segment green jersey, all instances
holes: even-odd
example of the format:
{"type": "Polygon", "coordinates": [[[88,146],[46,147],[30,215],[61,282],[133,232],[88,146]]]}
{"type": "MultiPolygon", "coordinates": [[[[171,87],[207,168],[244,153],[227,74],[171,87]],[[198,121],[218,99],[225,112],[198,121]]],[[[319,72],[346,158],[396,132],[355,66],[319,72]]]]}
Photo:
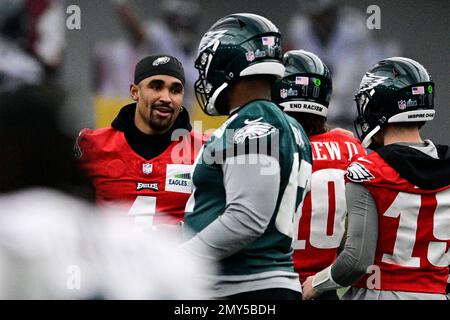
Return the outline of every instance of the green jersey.
{"type": "Polygon", "coordinates": [[[221,297],[243,292],[273,288],[284,288],[300,291],[298,276],[293,269],[292,251],[293,223],[297,208],[302,200],[311,175],[311,150],[308,139],[301,126],[293,119],[284,114],[276,104],[267,100],[254,100],[232,113],[230,117],[213,135],[205,144],[194,164],[192,179],[193,183],[193,192],[186,205],[185,226],[192,237],[184,246],[189,251],[218,262],[219,272],[215,281],[216,296],[221,297]]]}

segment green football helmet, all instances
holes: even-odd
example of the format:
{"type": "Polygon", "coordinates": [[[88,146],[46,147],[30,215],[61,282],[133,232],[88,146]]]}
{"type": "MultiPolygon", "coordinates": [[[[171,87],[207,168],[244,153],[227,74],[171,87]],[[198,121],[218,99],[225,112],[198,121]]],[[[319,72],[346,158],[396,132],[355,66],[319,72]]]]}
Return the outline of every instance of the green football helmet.
{"type": "Polygon", "coordinates": [[[361,81],[360,88],[355,97],[358,113],[357,119],[355,121],[355,130],[364,147],[370,147],[374,148],[372,137],[388,123],[409,122],[421,122],[433,120],[435,112],[434,109],[434,83],[426,69],[418,62],[408,58],[400,57],[394,57],[382,60],[370,68],[361,81]]]}
{"type": "Polygon", "coordinates": [[[324,117],[326,117],[332,92],[332,82],[329,69],[321,60],[318,56],[310,52],[302,50],[293,50],[285,53],[284,58],[284,63],[286,68],[284,76],[281,80],[275,83],[272,89],[272,99],[281,106],[285,112],[301,112],[315,114],[324,117]]]}
{"type": "Polygon", "coordinates": [[[215,116],[228,114],[228,110],[218,110],[215,105],[218,98],[230,84],[242,77],[253,75],[272,75],[278,78],[282,77],[285,69],[282,62],[281,36],[276,26],[268,19],[255,14],[240,13],[229,15],[217,21],[205,34],[201,40],[195,65],[199,72],[199,77],[195,84],[195,90],[198,103],[206,114],[215,116]]]}

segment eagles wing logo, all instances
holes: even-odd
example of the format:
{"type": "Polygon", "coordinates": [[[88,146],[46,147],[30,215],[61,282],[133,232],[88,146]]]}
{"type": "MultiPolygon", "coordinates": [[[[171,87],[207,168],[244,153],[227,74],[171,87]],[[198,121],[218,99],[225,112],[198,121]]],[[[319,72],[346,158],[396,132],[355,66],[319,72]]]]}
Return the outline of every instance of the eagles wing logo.
{"type": "Polygon", "coordinates": [[[254,139],[261,138],[269,135],[276,131],[275,127],[269,124],[264,122],[259,122],[263,118],[259,118],[255,120],[250,120],[248,119],[244,121],[245,126],[237,130],[234,136],[234,142],[238,144],[242,143],[248,138],[249,140],[254,139]]]}
{"type": "Polygon", "coordinates": [[[157,66],[168,63],[170,60],[170,58],[165,56],[164,57],[160,57],[153,61],[152,65],[155,66],[157,66]]]}
{"type": "Polygon", "coordinates": [[[206,48],[211,46],[222,37],[224,36],[224,34],[229,30],[219,30],[215,31],[211,31],[206,33],[202,39],[200,44],[199,46],[198,53],[200,53],[206,48]]]}
{"type": "Polygon", "coordinates": [[[372,179],[374,179],[374,177],[369,170],[362,165],[362,164],[354,162],[355,163],[351,163],[347,169],[346,175],[349,180],[355,182],[359,182],[368,181],[372,179]]]}
{"type": "Polygon", "coordinates": [[[377,76],[369,72],[367,72],[363,78],[360,85],[360,91],[365,91],[373,88],[384,82],[384,81],[389,78],[385,77],[377,76]]]}

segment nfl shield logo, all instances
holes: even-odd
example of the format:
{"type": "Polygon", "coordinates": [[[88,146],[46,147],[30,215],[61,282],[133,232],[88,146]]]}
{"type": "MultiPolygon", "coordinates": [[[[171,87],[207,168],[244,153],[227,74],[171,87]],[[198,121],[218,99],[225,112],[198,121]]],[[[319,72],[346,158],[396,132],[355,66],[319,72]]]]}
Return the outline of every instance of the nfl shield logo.
{"type": "Polygon", "coordinates": [[[152,171],[153,165],[149,163],[144,163],[142,168],[145,175],[150,175],[148,174],[152,173],[152,171]]]}
{"type": "Polygon", "coordinates": [[[398,106],[400,110],[402,110],[406,109],[407,105],[405,100],[402,100],[398,101],[398,106]]]}
{"type": "Polygon", "coordinates": [[[247,61],[251,62],[251,61],[255,60],[255,55],[253,51],[249,51],[247,52],[246,53],[246,57],[247,61]]]}
{"type": "Polygon", "coordinates": [[[288,95],[288,91],[285,89],[281,89],[280,92],[280,97],[282,98],[286,98],[288,95]]]}

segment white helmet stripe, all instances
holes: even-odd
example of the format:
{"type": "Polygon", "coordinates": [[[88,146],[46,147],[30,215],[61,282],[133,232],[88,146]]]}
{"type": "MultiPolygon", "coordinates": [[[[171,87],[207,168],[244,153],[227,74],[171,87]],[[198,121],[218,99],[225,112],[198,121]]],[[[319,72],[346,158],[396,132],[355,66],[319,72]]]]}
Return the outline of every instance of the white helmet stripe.
{"type": "Polygon", "coordinates": [[[283,108],[284,112],[298,112],[316,114],[321,116],[326,117],[328,109],[328,108],[321,104],[314,102],[307,101],[291,100],[292,101],[288,101],[280,103],[280,104],[283,108]]]}
{"type": "Polygon", "coordinates": [[[278,77],[278,78],[282,78],[284,74],[285,70],[285,69],[284,65],[280,62],[276,62],[269,61],[267,62],[261,62],[250,65],[241,71],[239,75],[242,77],[245,76],[261,74],[274,75],[278,77]]]}
{"type": "Polygon", "coordinates": [[[372,143],[372,138],[381,128],[378,124],[373,130],[368,133],[361,143],[364,148],[368,148],[371,143],[372,143]]]}
{"type": "Polygon", "coordinates": [[[405,122],[412,122],[429,121],[434,119],[435,111],[436,110],[412,110],[414,111],[409,111],[400,113],[395,115],[388,119],[388,123],[405,122]]]}

